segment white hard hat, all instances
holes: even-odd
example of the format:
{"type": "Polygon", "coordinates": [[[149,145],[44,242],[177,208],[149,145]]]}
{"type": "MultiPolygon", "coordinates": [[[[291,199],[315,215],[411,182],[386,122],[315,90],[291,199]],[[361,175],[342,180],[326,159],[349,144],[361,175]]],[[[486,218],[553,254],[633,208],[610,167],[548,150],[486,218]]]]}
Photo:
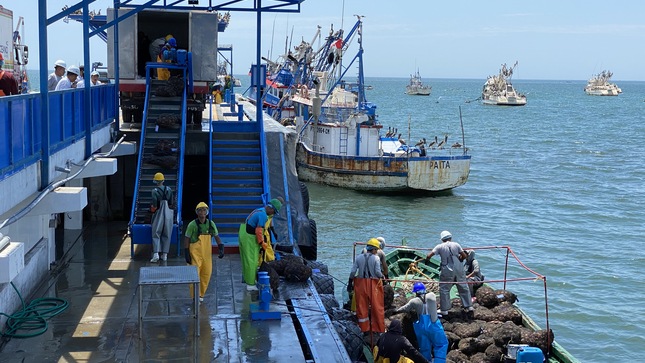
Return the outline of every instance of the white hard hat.
{"type": "Polygon", "coordinates": [[[385,248],[385,239],[382,237],[378,237],[376,238],[380,243],[380,248],[383,249],[385,248]]]}
{"type": "Polygon", "coordinates": [[[91,76],[97,75],[95,76],[100,76],[99,72],[97,71],[93,71],[92,73],[91,71],[91,76]]]}
{"type": "Polygon", "coordinates": [[[78,67],[74,65],[71,65],[67,70],[68,73],[72,73],[78,75],[80,75],[80,71],[78,67]]]}
{"type": "Polygon", "coordinates": [[[54,65],[57,66],[64,68],[67,68],[66,63],[65,61],[61,60],[57,60],[54,65]]]}
{"type": "Polygon", "coordinates": [[[452,236],[450,232],[446,230],[445,230],[440,233],[440,237],[442,241],[445,241],[451,238],[452,238],[452,236]]]}

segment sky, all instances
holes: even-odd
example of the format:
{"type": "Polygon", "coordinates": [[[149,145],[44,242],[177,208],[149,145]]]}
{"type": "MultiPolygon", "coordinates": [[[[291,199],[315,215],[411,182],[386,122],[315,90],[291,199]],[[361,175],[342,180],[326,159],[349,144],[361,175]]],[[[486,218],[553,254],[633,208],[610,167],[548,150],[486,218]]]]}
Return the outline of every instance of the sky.
{"type": "MultiPolygon", "coordinates": [[[[511,64],[519,62],[512,79],[541,80],[586,80],[605,69],[613,71],[613,81],[645,81],[645,0],[629,0],[610,3],[605,1],[585,0],[512,2],[491,0],[486,2],[461,0],[445,1],[411,0],[398,1],[372,0],[305,0],[301,6],[301,13],[281,14],[267,13],[262,16],[262,56],[272,55],[273,60],[284,51],[286,39],[293,34],[292,46],[304,39],[310,42],[318,24],[325,35],[333,23],[335,30],[343,26],[348,30],[356,22],[354,14],[363,15],[363,37],[365,72],[366,77],[407,77],[417,69],[423,78],[448,78],[483,79],[497,73],[502,63],[511,64]]],[[[219,43],[234,45],[234,74],[245,74],[256,58],[256,13],[233,12],[229,27],[219,35],[219,43]]],[[[49,65],[63,58],[69,66],[83,60],[81,23],[67,23],[61,21],[49,27],[49,65]]],[[[30,47],[31,70],[38,68],[37,0],[0,0],[0,4],[14,12],[14,27],[19,15],[25,18],[24,42],[30,47]]],[[[91,40],[91,59],[108,64],[105,44],[99,38],[91,40]]],[[[72,5],[79,0],[47,0],[48,16],[52,16],[65,5],[72,5]]],[[[90,4],[90,10],[101,10],[102,15],[114,0],[98,0],[90,4]]],[[[276,0],[264,0],[265,5],[276,0]]]]}

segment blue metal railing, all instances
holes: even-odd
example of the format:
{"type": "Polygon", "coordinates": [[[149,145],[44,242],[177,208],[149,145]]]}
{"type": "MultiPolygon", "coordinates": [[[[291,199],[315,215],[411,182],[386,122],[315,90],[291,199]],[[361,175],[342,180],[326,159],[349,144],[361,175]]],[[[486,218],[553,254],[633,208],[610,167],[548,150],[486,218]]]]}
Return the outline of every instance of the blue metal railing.
{"type": "MultiPolygon", "coordinates": [[[[41,94],[35,93],[21,95],[0,97],[0,180],[42,159],[42,134],[40,130],[46,125],[41,116],[41,94]]],[[[85,137],[88,123],[83,118],[85,105],[83,101],[85,90],[83,89],[48,92],[50,122],[49,127],[49,154],[62,149],[85,137]]],[[[114,121],[117,112],[115,102],[116,87],[112,84],[106,84],[90,88],[91,109],[89,127],[93,130],[105,127],[114,121]]]]}
{"type": "MultiPolygon", "coordinates": [[[[142,123],[141,127],[140,150],[137,163],[138,166],[135,181],[135,194],[131,209],[130,228],[134,225],[138,203],[138,196],[141,180],[141,176],[143,157],[143,147],[145,143],[149,106],[151,82],[150,71],[158,68],[177,69],[182,71],[182,77],[184,84],[182,95],[180,141],[179,152],[177,164],[178,168],[177,179],[177,216],[175,222],[178,225],[176,238],[177,242],[177,252],[179,255],[181,243],[180,238],[182,226],[181,212],[182,208],[183,191],[180,185],[184,175],[184,170],[183,165],[185,145],[186,124],[187,94],[190,87],[192,90],[192,77],[189,66],[191,58],[188,52],[188,64],[182,64],[160,63],[150,62],[146,64],[146,92],[142,123]],[[187,75],[190,80],[187,83],[187,75]]],[[[138,244],[133,240],[131,244],[131,255],[133,255],[134,244],[138,244]]]]}

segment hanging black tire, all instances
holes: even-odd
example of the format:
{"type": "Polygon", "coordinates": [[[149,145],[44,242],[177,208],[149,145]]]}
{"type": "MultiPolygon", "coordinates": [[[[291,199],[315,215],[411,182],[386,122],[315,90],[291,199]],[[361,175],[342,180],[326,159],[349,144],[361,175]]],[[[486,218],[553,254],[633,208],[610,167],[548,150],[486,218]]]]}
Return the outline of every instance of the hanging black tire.
{"type": "Polygon", "coordinates": [[[309,209],[310,205],[310,200],[309,195],[308,188],[305,183],[301,182],[299,182],[301,194],[302,195],[303,207],[306,216],[307,215],[308,216],[309,209]]]}
{"type": "Polygon", "coordinates": [[[328,267],[325,263],[318,261],[306,261],[306,264],[310,266],[313,269],[318,269],[320,273],[327,274],[329,273],[328,267]]]}
{"type": "Polygon", "coordinates": [[[332,276],[327,274],[319,273],[313,273],[311,277],[314,285],[316,289],[319,294],[334,294],[334,282],[332,276]]]}
{"type": "Polygon", "coordinates": [[[363,352],[363,335],[357,324],[346,320],[332,322],[352,361],[358,361],[363,352]]]}
{"type": "Polygon", "coordinates": [[[292,263],[288,263],[284,270],[284,276],[286,281],[297,282],[303,282],[310,278],[312,274],[311,268],[303,264],[292,263]]]}
{"type": "Polygon", "coordinates": [[[340,320],[346,320],[351,321],[355,323],[357,323],[357,319],[355,315],[350,311],[346,309],[342,308],[333,308],[332,311],[330,318],[335,321],[340,320]]]}
{"type": "Polygon", "coordinates": [[[324,306],[327,313],[331,316],[333,313],[333,309],[335,308],[339,308],[340,306],[336,298],[333,294],[319,294],[319,296],[324,306]]]}
{"type": "Polygon", "coordinates": [[[300,250],[303,258],[307,259],[305,260],[316,261],[317,259],[317,228],[315,220],[309,218],[310,228],[310,237],[311,245],[299,245],[300,250]]]}
{"type": "Polygon", "coordinates": [[[391,308],[394,301],[394,290],[390,285],[386,284],[383,285],[384,297],[384,305],[385,309],[391,308]]]}

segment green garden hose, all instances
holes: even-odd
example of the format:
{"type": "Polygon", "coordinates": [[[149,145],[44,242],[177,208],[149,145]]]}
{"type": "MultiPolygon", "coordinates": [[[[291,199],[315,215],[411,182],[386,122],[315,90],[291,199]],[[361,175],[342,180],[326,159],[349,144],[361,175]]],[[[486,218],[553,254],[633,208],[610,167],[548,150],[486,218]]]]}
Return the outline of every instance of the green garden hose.
{"type": "Polygon", "coordinates": [[[25,303],[20,293],[11,281],[11,285],[17,293],[22,303],[22,310],[12,315],[8,315],[0,311],[0,315],[8,317],[5,329],[1,334],[4,337],[27,338],[40,335],[47,331],[48,327],[47,319],[50,319],[63,312],[69,305],[68,301],[60,298],[38,298],[32,301],[29,305],[25,306],[25,303]]]}

